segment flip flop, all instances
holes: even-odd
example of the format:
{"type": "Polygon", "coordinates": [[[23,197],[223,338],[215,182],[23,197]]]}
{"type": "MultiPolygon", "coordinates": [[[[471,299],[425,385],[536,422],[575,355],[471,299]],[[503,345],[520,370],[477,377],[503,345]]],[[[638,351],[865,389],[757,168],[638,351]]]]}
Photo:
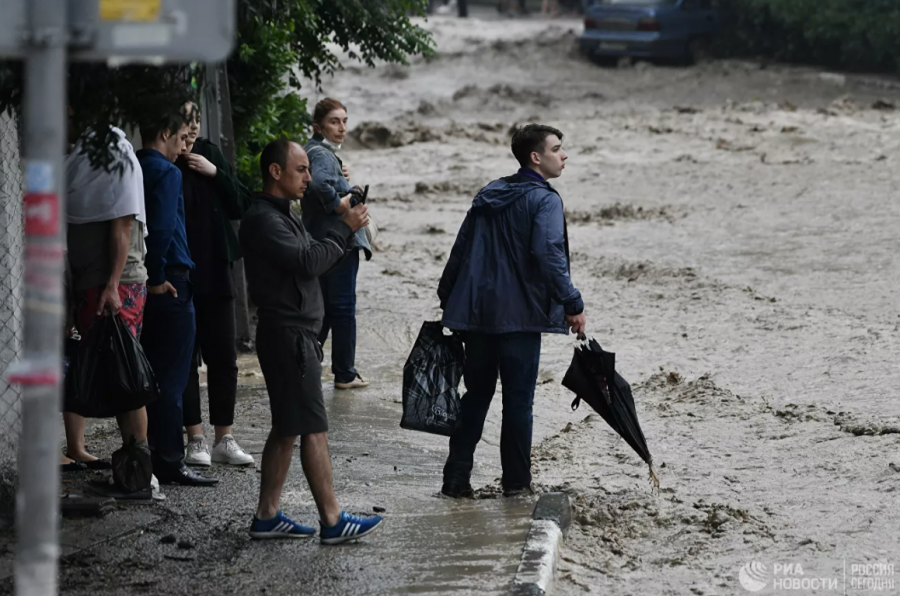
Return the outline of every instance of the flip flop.
{"type": "Polygon", "coordinates": [[[89,470],[111,470],[112,466],[110,460],[104,459],[96,459],[96,460],[81,462],[85,464],[89,470]]]}
{"type": "MultiPolygon", "coordinates": [[[[91,461],[74,460],[73,463],[78,465],[77,469],[86,469],[95,471],[108,470],[112,470],[111,461],[107,459],[96,459],[91,461]]],[[[69,465],[73,465],[71,464],[64,464],[64,466],[69,465]]]]}
{"type": "Polygon", "coordinates": [[[61,472],[77,472],[84,471],[88,470],[88,466],[84,462],[76,461],[72,461],[72,462],[65,464],[60,465],[61,472]]]}

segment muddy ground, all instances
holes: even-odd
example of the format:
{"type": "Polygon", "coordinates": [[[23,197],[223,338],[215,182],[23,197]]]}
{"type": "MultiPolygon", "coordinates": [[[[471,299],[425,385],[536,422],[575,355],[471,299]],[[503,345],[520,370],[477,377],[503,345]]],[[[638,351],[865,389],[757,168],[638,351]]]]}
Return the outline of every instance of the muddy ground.
{"type": "MultiPolygon", "coordinates": [[[[897,400],[898,305],[900,207],[897,202],[900,98],[806,69],[721,61],[686,69],[643,64],[600,69],[575,52],[578,22],[432,19],[439,56],[403,67],[350,68],[324,83],[323,93],[341,98],[349,107],[353,137],[342,152],[356,183],[371,185],[370,209],[381,229],[375,260],[360,267],[358,367],[374,381],[373,389],[352,397],[328,396],[339,495],[354,512],[384,506],[390,515],[383,534],[355,548],[330,550],[311,545],[250,545],[245,533],[258,482],[254,471],[217,471],[224,485],[206,494],[170,488],[168,502],[146,514],[145,530],[63,560],[61,583],[67,594],[269,593],[504,593],[520,550],[530,506],[487,499],[469,506],[437,500],[446,440],[399,430],[400,369],[422,321],[439,317],[435,286],[467,206],[480,186],[516,168],[507,145],[512,125],[537,120],[562,128],[570,160],[558,186],[569,213],[573,279],[585,297],[590,332],[618,357],[620,371],[634,386],[638,411],[662,484],[652,493],[645,465],[585,406],[573,413],[570,394],[559,384],[572,353],[572,338],[546,336],[535,408],[535,481],[539,490],[565,490],[576,503],[576,521],[563,551],[557,594],[742,594],[738,570],[753,560],[763,594],[776,593],[774,580],[807,579],[853,594],[852,564],[900,559],[900,407],[897,400]],[[190,538],[195,549],[180,550],[159,541],[171,532],[190,538]]],[[[249,451],[260,453],[268,417],[264,395],[249,387],[240,395],[237,436],[249,451]]],[[[479,449],[473,483],[490,496],[499,473],[499,408],[494,408],[479,449]]],[[[294,466],[284,505],[307,522],[313,514],[308,490],[294,466]]],[[[251,361],[247,361],[241,383],[260,381],[251,361]]],[[[109,429],[90,438],[114,446],[115,433],[109,429]]]]}
{"type": "MultiPolygon", "coordinates": [[[[685,69],[641,64],[599,69],[575,52],[578,22],[436,20],[431,23],[440,56],[405,68],[349,69],[325,85],[322,95],[335,95],[349,106],[354,138],[343,153],[357,183],[372,184],[371,211],[381,228],[377,258],[361,268],[360,323],[365,353],[403,354],[422,319],[438,317],[435,285],[472,195],[489,180],[514,171],[507,134],[515,123],[541,121],[562,129],[570,159],[558,186],[568,210],[575,282],[585,296],[590,333],[616,354],[621,371],[635,386],[637,409],[661,479],[660,493],[651,495],[646,466],[589,410],[569,411],[571,396],[559,384],[573,349],[570,337],[546,337],[535,409],[536,480],[542,490],[565,489],[577,503],[577,520],[562,555],[560,594],[743,594],[737,571],[752,560],[766,565],[766,594],[785,573],[776,564],[801,564],[803,576],[852,593],[851,564],[900,561],[900,408],[897,397],[900,311],[896,299],[900,270],[898,189],[899,101],[885,92],[813,70],[721,61],[685,69]]],[[[496,461],[498,429],[496,415],[477,458],[496,461]]]]}

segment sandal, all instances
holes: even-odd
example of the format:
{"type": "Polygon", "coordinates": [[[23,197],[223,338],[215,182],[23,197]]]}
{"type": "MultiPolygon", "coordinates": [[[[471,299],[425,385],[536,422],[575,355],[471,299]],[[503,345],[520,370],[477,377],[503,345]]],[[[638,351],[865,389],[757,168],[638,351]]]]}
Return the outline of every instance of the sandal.
{"type": "Polygon", "coordinates": [[[92,470],[111,470],[112,468],[111,461],[106,459],[97,459],[89,461],[79,462],[86,465],[87,469],[92,470]]]}
{"type": "Polygon", "coordinates": [[[60,464],[60,468],[61,472],[77,472],[89,470],[85,462],[74,461],[65,464],[60,464]]]}

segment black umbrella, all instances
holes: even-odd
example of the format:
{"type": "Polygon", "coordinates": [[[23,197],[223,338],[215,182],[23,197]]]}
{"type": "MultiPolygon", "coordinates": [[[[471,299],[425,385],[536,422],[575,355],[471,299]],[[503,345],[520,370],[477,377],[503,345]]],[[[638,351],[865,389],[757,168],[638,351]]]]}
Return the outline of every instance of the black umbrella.
{"type": "Polygon", "coordinates": [[[571,409],[576,410],[582,400],[588,403],[634,450],[649,466],[651,480],[658,489],[659,482],[653,467],[652,458],[636,414],[634,401],[630,386],[615,370],[615,354],[604,351],[596,340],[582,337],[583,341],[576,347],[571,364],[562,382],[563,386],[574,392],[576,396],[571,409]]]}

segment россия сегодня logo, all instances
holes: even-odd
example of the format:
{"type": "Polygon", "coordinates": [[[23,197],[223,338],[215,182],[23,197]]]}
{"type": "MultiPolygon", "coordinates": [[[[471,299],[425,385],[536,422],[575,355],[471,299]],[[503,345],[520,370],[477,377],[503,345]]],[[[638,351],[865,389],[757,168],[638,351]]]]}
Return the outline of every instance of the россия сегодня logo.
{"type": "Polygon", "coordinates": [[[745,589],[751,592],[757,592],[762,590],[766,587],[768,580],[768,571],[765,565],[757,561],[753,561],[741,567],[738,576],[741,586],[745,589]]]}

